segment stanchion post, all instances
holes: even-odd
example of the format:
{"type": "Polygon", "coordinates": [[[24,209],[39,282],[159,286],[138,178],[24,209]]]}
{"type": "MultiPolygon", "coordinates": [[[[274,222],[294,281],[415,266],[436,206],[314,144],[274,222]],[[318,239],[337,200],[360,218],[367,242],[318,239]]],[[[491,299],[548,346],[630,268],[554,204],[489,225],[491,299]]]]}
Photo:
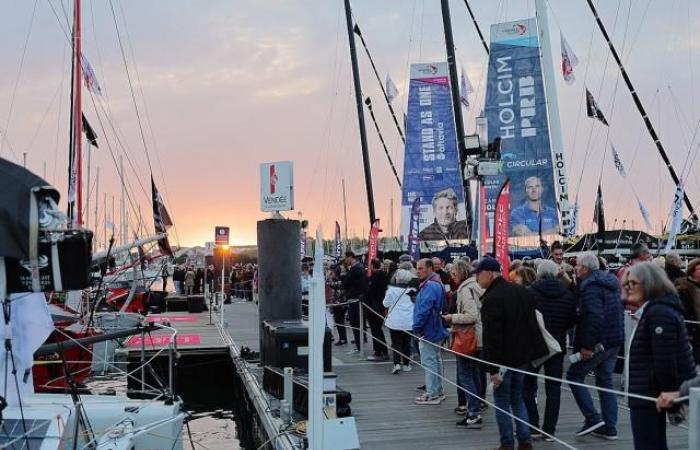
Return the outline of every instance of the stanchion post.
{"type": "Polygon", "coordinates": [[[689,415],[688,420],[689,438],[688,445],[689,450],[700,450],[700,388],[691,388],[689,394],[689,415]]]}
{"type": "Polygon", "coordinates": [[[359,337],[360,341],[359,342],[360,355],[363,359],[365,357],[364,346],[365,335],[364,322],[364,309],[362,300],[358,298],[359,322],[359,326],[360,330],[359,337]]]}

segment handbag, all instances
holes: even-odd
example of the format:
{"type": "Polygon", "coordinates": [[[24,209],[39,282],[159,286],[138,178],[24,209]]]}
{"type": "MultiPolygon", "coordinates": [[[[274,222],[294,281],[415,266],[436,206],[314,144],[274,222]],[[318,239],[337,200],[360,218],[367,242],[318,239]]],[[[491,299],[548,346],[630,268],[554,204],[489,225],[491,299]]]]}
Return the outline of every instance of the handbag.
{"type": "Polygon", "coordinates": [[[453,332],[451,350],[459,354],[471,356],[477,354],[477,341],[475,327],[473,326],[469,326],[463,329],[454,329],[453,332]]]}
{"type": "Polygon", "coordinates": [[[539,328],[548,350],[548,354],[531,362],[533,367],[539,367],[552,356],[562,351],[561,347],[557,340],[549,333],[544,324],[544,320],[542,315],[539,310],[535,310],[536,317],[539,328]]]}

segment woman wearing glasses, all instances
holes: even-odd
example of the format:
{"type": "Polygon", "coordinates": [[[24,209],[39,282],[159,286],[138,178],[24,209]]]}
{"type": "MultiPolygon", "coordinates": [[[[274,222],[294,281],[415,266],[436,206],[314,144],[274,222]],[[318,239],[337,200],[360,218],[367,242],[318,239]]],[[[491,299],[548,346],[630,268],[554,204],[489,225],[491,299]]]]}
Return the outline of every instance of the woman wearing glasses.
{"type": "MultiPolygon", "coordinates": [[[[627,379],[625,385],[630,393],[657,398],[662,391],[677,391],[681,383],[695,375],[695,367],[683,317],[683,310],[676,290],[662,268],[651,262],[644,262],[631,266],[624,275],[623,283],[628,303],[638,307],[633,316],[635,323],[630,340],[627,364],[627,379]]],[[[666,436],[666,413],[657,411],[655,403],[629,397],[630,414],[635,449],[649,449],[662,450],[667,449],[666,436]]]]}

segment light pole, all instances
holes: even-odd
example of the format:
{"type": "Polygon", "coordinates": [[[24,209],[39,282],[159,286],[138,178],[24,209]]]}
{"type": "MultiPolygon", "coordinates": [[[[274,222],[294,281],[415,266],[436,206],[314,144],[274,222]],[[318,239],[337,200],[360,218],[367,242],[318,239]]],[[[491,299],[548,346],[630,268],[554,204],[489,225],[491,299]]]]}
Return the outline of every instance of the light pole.
{"type": "Polygon", "coordinates": [[[223,329],[224,323],[224,316],[223,312],[224,306],[224,293],[225,271],[225,256],[228,249],[228,245],[221,245],[222,261],[221,279],[220,302],[220,324],[223,329]]]}

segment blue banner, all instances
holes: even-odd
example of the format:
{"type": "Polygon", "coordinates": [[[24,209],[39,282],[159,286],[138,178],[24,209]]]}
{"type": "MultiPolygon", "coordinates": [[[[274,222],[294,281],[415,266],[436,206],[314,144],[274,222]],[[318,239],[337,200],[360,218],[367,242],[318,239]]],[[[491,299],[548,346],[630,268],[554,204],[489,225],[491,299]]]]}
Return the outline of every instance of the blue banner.
{"type": "Polygon", "coordinates": [[[466,217],[462,184],[447,63],[413,64],[411,68],[406,125],[406,137],[402,194],[402,220],[401,237],[408,237],[412,216],[411,210],[416,200],[420,198],[418,234],[419,240],[432,247],[449,245],[455,241],[467,241],[466,217]]]}
{"type": "Polygon", "coordinates": [[[493,214],[498,190],[507,177],[511,180],[510,236],[521,236],[558,233],[559,225],[547,112],[536,19],[530,19],[492,25],[489,63],[485,107],[485,112],[488,124],[488,138],[490,143],[499,137],[501,141],[502,175],[485,177],[486,203],[489,222],[493,224],[493,214]]]}

